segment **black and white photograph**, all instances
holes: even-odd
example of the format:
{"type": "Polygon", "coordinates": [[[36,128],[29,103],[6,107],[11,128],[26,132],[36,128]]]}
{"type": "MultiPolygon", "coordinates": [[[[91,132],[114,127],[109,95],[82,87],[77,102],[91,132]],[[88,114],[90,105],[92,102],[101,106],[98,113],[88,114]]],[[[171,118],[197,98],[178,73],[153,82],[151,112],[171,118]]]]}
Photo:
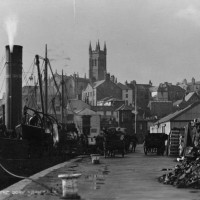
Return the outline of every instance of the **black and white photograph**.
{"type": "Polygon", "coordinates": [[[0,0],[0,200],[57,200],[61,199],[102,200],[194,200],[200,199],[200,0],[0,0]]]}

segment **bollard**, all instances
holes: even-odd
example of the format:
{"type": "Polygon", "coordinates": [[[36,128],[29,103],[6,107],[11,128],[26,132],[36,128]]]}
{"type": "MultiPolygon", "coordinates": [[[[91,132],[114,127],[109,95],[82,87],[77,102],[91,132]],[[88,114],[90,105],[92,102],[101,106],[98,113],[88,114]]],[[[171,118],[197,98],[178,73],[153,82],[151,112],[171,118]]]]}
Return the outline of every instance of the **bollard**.
{"type": "Polygon", "coordinates": [[[82,175],[80,174],[62,174],[57,176],[62,179],[62,197],[60,198],[65,199],[81,199],[81,198],[78,194],[77,179],[82,175]]]}
{"type": "Polygon", "coordinates": [[[98,154],[91,154],[92,163],[95,164],[99,164],[100,162],[100,155],[98,154]]]}

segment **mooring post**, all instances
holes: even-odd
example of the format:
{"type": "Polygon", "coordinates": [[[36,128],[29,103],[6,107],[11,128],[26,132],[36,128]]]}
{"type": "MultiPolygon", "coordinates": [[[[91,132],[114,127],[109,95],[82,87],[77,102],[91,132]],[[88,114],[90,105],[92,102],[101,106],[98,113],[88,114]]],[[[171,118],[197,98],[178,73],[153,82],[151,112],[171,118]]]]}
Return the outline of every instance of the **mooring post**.
{"type": "Polygon", "coordinates": [[[80,199],[82,198],[78,195],[78,191],[77,180],[81,175],[82,174],[62,174],[57,176],[62,179],[62,197],[60,198],[65,199],[80,199]]]}
{"type": "Polygon", "coordinates": [[[93,164],[99,164],[100,162],[100,155],[98,154],[91,154],[92,165],[93,164]]]}

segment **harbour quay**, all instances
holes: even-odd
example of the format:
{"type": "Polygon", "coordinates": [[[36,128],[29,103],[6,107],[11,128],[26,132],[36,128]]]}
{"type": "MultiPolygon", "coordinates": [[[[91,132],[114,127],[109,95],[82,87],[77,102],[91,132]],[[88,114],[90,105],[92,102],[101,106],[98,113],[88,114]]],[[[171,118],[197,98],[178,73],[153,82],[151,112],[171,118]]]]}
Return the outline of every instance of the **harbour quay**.
{"type": "Polygon", "coordinates": [[[158,199],[169,200],[191,200],[200,198],[200,190],[196,189],[182,189],[159,183],[157,178],[166,173],[166,168],[173,168],[177,163],[176,158],[171,156],[160,156],[150,153],[146,156],[143,149],[143,145],[137,145],[135,153],[131,153],[125,154],[124,159],[121,155],[117,155],[113,158],[104,158],[103,156],[99,156],[99,162],[92,162],[92,159],[90,155],[80,156],[67,162],[52,167],[30,177],[32,180],[25,179],[1,191],[0,192],[0,199],[10,200],[19,199],[25,200],[27,199],[31,200],[35,199],[50,200],[54,200],[63,198],[63,189],[71,190],[65,192],[70,194],[74,192],[79,196],[79,199],[86,200],[133,200],[131,199],[147,200],[151,199],[154,200],[158,199]],[[75,175],[80,174],[76,181],[75,190],[69,187],[74,183],[67,183],[66,188],[63,188],[62,179],[58,176],[63,175],[75,175]]]}

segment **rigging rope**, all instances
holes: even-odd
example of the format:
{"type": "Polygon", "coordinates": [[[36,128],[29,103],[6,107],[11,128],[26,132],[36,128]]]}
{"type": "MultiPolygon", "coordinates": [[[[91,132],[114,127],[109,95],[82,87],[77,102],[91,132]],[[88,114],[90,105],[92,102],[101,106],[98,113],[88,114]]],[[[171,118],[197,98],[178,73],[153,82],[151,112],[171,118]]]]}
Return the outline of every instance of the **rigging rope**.
{"type": "Polygon", "coordinates": [[[23,179],[27,179],[32,181],[35,182],[35,183],[40,185],[45,188],[51,193],[55,194],[59,194],[60,193],[57,189],[50,187],[43,183],[41,183],[29,177],[21,176],[15,174],[9,171],[0,163],[0,166],[4,171],[12,176],[16,177],[17,178],[23,179]]]}
{"type": "Polygon", "coordinates": [[[0,71],[0,76],[1,76],[6,65],[6,63],[5,63],[2,68],[1,73],[0,71]]]}
{"type": "MultiPolygon", "coordinates": [[[[24,80],[26,83],[26,85],[28,85],[28,81],[29,81],[26,76],[24,76],[24,80]]],[[[23,73],[25,74],[23,67],[22,69],[23,73]]]]}
{"type": "Polygon", "coordinates": [[[4,77],[1,89],[0,88],[0,92],[1,94],[5,81],[5,77],[4,77]]]}
{"type": "MultiPolygon", "coordinates": [[[[27,74],[31,73],[29,72],[31,69],[32,67],[34,70],[34,59],[30,66],[27,72],[25,73],[25,72],[23,68],[22,67],[23,73],[24,74],[25,74],[24,77],[24,79],[26,83],[28,86],[27,75],[27,74]],[[25,80],[25,79],[26,79],[27,80],[25,80]]],[[[33,70],[32,69],[32,71],[33,71],[33,70]]],[[[28,78],[28,80],[29,80],[29,79],[28,78]]]]}

